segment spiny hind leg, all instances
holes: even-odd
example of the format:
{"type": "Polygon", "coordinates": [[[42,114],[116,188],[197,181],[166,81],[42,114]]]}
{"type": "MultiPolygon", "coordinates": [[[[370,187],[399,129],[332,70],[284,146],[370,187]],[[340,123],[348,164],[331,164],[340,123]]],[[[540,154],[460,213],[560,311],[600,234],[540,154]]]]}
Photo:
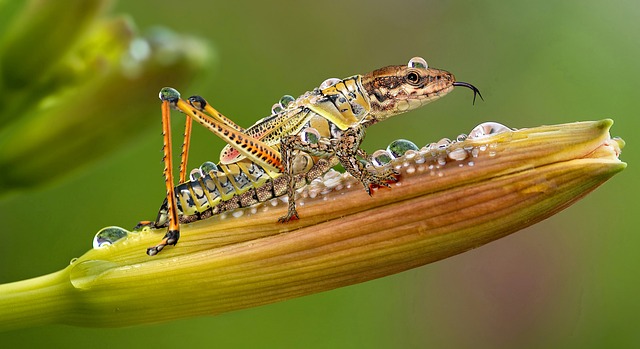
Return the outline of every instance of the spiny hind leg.
{"type": "MultiPolygon", "coordinates": [[[[174,245],[178,242],[180,235],[177,204],[176,199],[173,175],[171,138],[170,117],[170,108],[179,98],[179,93],[172,89],[165,88],[161,90],[160,97],[162,101],[162,118],[163,140],[163,154],[164,168],[163,172],[165,180],[168,217],[169,223],[167,232],[159,244],[147,249],[147,254],[151,256],[155,255],[164,249],[168,245],[174,245]]],[[[186,155],[183,150],[183,157],[186,155]]],[[[186,160],[183,165],[186,167],[186,160]]]]}

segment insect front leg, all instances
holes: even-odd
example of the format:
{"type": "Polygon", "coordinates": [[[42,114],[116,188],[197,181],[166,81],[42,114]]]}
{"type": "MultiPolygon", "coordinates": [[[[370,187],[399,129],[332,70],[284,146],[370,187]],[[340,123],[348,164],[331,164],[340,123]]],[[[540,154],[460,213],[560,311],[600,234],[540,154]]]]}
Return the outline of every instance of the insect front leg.
{"type": "Polygon", "coordinates": [[[337,159],[334,155],[333,147],[327,139],[321,139],[314,143],[309,143],[304,141],[297,135],[291,135],[286,137],[282,138],[280,148],[284,170],[283,175],[286,179],[288,202],[288,210],[287,214],[279,219],[279,222],[284,223],[299,218],[296,208],[295,199],[295,193],[300,176],[304,176],[306,182],[308,183],[322,175],[338,163],[337,159]],[[297,157],[301,157],[300,152],[302,152],[317,158],[312,166],[304,171],[304,173],[296,173],[294,166],[297,157]]]}
{"type": "Polygon", "coordinates": [[[379,187],[388,187],[398,180],[398,173],[390,167],[381,169],[369,170],[374,168],[369,157],[364,150],[360,149],[360,145],[364,139],[365,131],[365,126],[359,126],[346,129],[340,138],[333,141],[335,154],[341,164],[349,173],[360,181],[369,195],[372,194],[372,188],[379,187]]]}

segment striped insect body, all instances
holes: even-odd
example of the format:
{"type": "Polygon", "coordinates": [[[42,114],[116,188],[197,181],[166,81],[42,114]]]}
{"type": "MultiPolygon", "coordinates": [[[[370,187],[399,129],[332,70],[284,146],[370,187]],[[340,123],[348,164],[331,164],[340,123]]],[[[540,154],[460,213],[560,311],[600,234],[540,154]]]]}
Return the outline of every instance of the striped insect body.
{"type": "Polygon", "coordinates": [[[242,128],[216,110],[201,97],[193,96],[184,101],[173,88],[163,88],[159,94],[162,102],[165,162],[165,176],[167,184],[167,196],[155,221],[148,224],[157,227],[168,226],[168,232],[159,244],[146,250],[149,255],[155,255],[168,245],[176,245],[180,234],[179,224],[208,217],[226,211],[248,206],[286,195],[288,204],[287,214],[279,220],[283,222],[298,218],[295,202],[295,191],[319,177],[338,164],[360,181],[370,194],[373,187],[386,186],[398,179],[394,169],[379,167],[387,161],[385,153],[369,157],[360,147],[367,127],[391,117],[426,104],[448,94],[456,85],[472,89],[475,97],[479,92],[472,84],[456,81],[452,73],[429,67],[424,59],[415,56],[405,65],[385,67],[364,75],[356,75],[343,79],[331,78],[324,81],[317,87],[296,98],[285,94],[271,109],[272,115],[262,118],[248,128],[242,128]],[[220,153],[220,164],[206,162],[187,176],[186,168],[192,119],[228,143],[220,153]],[[173,186],[170,144],[169,114],[172,107],[187,115],[180,173],[180,184],[173,186]]]}

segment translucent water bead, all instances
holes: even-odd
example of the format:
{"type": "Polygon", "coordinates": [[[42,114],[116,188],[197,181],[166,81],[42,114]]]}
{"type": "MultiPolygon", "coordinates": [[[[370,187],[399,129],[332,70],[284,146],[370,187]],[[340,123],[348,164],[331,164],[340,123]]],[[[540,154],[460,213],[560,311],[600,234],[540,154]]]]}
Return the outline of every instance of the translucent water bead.
{"type": "Polygon", "coordinates": [[[413,142],[403,139],[399,139],[390,143],[387,148],[387,152],[394,158],[398,158],[402,156],[409,150],[419,151],[419,149],[413,142]]]}
{"type": "Polygon", "coordinates": [[[209,172],[214,171],[214,172],[219,170],[216,164],[212,162],[208,161],[206,162],[204,162],[200,167],[200,171],[202,175],[208,174],[209,172]]]}
{"type": "Polygon", "coordinates": [[[316,144],[318,143],[320,139],[320,135],[318,131],[314,128],[310,127],[307,127],[300,132],[300,137],[303,142],[309,144],[316,144]]]}
{"type": "Polygon", "coordinates": [[[330,78],[328,79],[327,79],[320,84],[319,89],[325,89],[332,86],[341,81],[340,79],[336,78],[330,78]]]}
{"type": "Polygon", "coordinates": [[[512,131],[513,130],[499,123],[493,122],[487,122],[480,124],[473,129],[469,134],[467,138],[470,139],[475,139],[480,138],[491,135],[496,134],[512,131]]]}
{"type": "Polygon", "coordinates": [[[282,108],[286,109],[287,107],[288,106],[295,101],[295,97],[289,95],[285,95],[279,100],[279,104],[283,107],[282,108]]]}
{"type": "Polygon", "coordinates": [[[424,59],[420,57],[414,57],[409,60],[408,65],[409,68],[417,68],[428,69],[428,65],[425,59],[424,59]]]}
{"type": "Polygon", "coordinates": [[[273,114],[277,114],[281,113],[284,109],[282,107],[279,103],[275,103],[272,107],[271,109],[271,113],[273,114]]]}
{"type": "Polygon", "coordinates": [[[189,177],[190,181],[196,181],[203,176],[199,168],[196,168],[190,171],[189,177]]]}
{"type": "Polygon", "coordinates": [[[390,163],[392,159],[392,157],[390,153],[385,150],[377,150],[372,154],[371,159],[372,162],[374,166],[378,166],[379,167],[384,166],[390,163]]]}
{"type": "Polygon", "coordinates": [[[122,228],[115,226],[110,226],[112,227],[107,227],[100,230],[95,236],[93,240],[93,248],[100,248],[106,246],[111,245],[118,240],[124,238],[128,235],[128,231],[122,228]]]}

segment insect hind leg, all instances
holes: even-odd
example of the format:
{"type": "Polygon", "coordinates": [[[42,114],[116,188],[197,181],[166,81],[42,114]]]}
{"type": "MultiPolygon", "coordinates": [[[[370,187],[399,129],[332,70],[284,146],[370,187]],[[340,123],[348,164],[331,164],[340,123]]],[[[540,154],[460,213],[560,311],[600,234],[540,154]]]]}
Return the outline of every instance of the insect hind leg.
{"type": "Polygon", "coordinates": [[[155,255],[164,249],[168,245],[174,245],[178,242],[180,235],[178,217],[178,212],[174,184],[172,160],[171,134],[170,121],[170,110],[180,99],[180,95],[176,90],[169,88],[163,88],[160,93],[160,98],[162,101],[162,120],[163,142],[163,154],[164,168],[163,173],[165,180],[168,215],[168,230],[160,243],[147,249],[147,254],[151,256],[155,255]]]}

